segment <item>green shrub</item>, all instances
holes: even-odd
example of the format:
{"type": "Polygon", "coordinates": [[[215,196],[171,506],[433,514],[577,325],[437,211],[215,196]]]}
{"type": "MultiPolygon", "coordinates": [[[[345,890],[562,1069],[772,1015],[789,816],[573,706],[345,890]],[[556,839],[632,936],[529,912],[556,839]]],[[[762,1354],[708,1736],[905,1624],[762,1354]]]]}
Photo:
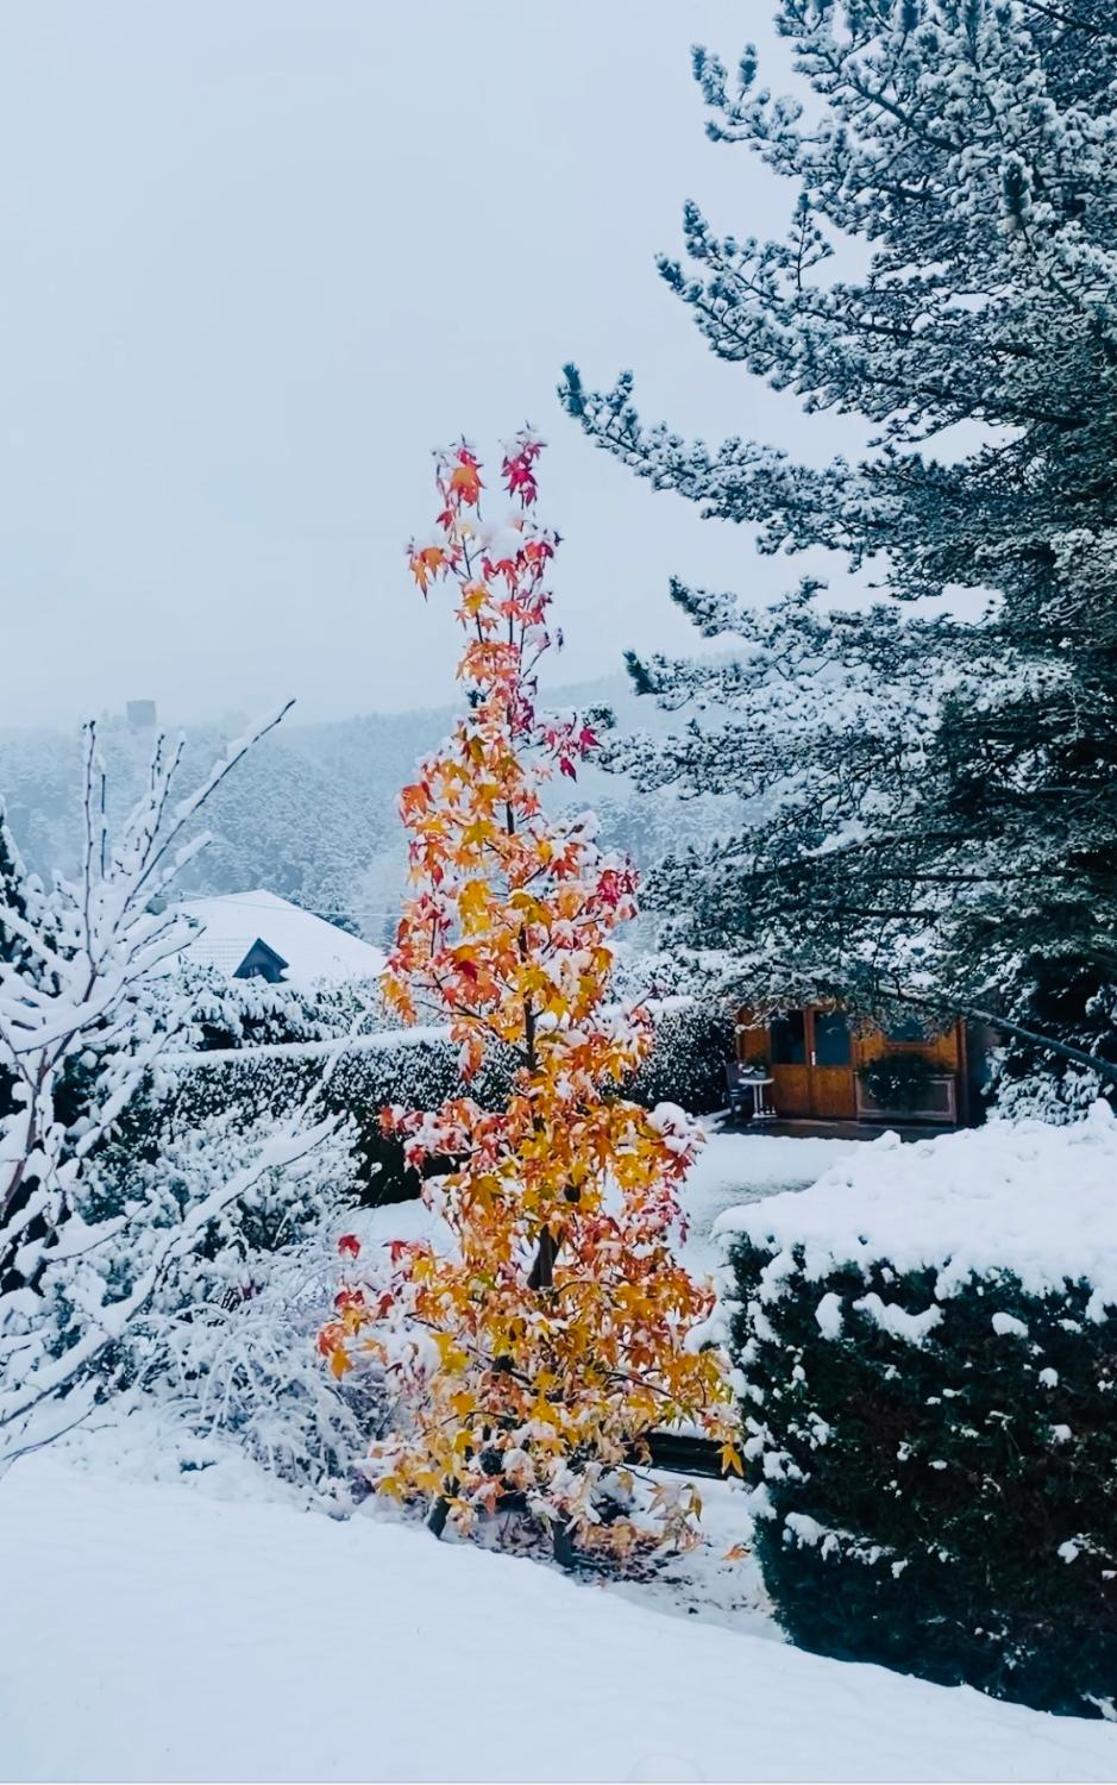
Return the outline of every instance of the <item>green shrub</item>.
{"type": "Polygon", "coordinates": [[[726,1098],[726,1064],[734,1055],[733,1019],[712,1008],[691,1001],[671,1000],[655,1010],[656,1038],[654,1051],[623,1093],[650,1109],[660,1102],[675,1103],[693,1115],[705,1115],[725,1107],[726,1098]]]}
{"type": "MultiPolygon", "coordinates": [[[[235,1109],[247,1124],[265,1117],[287,1117],[321,1084],[317,1110],[347,1116],[355,1125],[358,1190],[361,1202],[376,1204],[405,1200],[419,1194],[419,1176],[404,1164],[401,1142],[381,1133],[381,1111],[389,1104],[432,1109],[463,1089],[457,1064],[458,1050],[442,1035],[402,1031],[378,1037],[376,1047],[353,1046],[342,1051],[328,1078],[323,1073],[331,1050],[315,1047],[252,1049],[208,1055],[163,1070],[150,1096],[147,1113],[137,1112],[139,1127],[156,1136],[164,1122],[199,1123],[222,1111],[235,1109]]],[[[490,1102],[503,1095],[508,1081],[508,1065],[494,1059],[470,1086],[470,1094],[490,1102]]]]}
{"type": "MultiPolygon", "coordinates": [[[[762,1204],[731,1246],[730,1344],[741,1375],[746,1467],[756,1514],[756,1551],[779,1621],[795,1642],[818,1653],[884,1664],[947,1684],[966,1682],[992,1694],[1056,1712],[1111,1716],[1117,1694],[1117,1310],[1085,1275],[1038,1293],[1007,1268],[966,1269],[961,1259],[899,1267],[856,1235],[845,1254],[805,1219],[799,1244],[790,1239],[791,1198],[782,1197],[782,1231],[766,1237],[762,1204]]],[[[836,1194],[857,1195],[847,1180],[836,1194]]]]}
{"type": "Polygon", "coordinates": [[[859,1074],[869,1094],[882,1110],[912,1111],[925,1103],[934,1075],[934,1067],[923,1053],[883,1055],[860,1067],[859,1074]]]}
{"type": "MultiPolygon", "coordinates": [[[[448,1098],[466,1091],[484,1105],[495,1106],[509,1094],[514,1062],[494,1049],[468,1088],[460,1078],[457,1047],[438,1031],[398,1030],[375,1036],[375,1046],[356,1044],[343,1050],[321,1094],[324,1109],[351,1117],[357,1132],[356,1153],[361,1201],[374,1204],[405,1200],[419,1194],[419,1176],[405,1165],[400,1141],[381,1134],[380,1115],[386,1104],[433,1110],[448,1098]]],[[[200,1053],[189,1061],[162,1069],[156,1082],[125,1116],[126,1143],[157,1153],[160,1133],[170,1119],[197,1122],[231,1108],[241,1111],[246,1125],[268,1114],[284,1117],[301,1104],[321,1075],[331,1048],[326,1044],[200,1053]]],[[[656,1012],[656,1049],[625,1093],[649,1105],[669,1100],[702,1115],[724,1103],[724,1066],[732,1041],[728,1021],[699,1007],[672,1000],[656,1012]]]]}

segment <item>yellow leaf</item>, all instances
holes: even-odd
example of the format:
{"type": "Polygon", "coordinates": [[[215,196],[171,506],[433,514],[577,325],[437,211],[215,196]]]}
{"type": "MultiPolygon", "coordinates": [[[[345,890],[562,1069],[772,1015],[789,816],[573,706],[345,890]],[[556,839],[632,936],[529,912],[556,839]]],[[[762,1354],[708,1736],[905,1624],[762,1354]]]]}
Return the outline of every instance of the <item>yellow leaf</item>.
{"type": "Polygon", "coordinates": [[[475,932],[485,927],[488,922],[491,895],[488,886],[481,880],[467,881],[458,896],[458,904],[463,930],[475,932]]]}
{"type": "Polygon", "coordinates": [[[721,1447],[720,1455],[723,1469],[730,1470],[738,1475],[743,1477],[743,1460],[737,1447],[732,1440],[726,1440],[721,1447]]]}

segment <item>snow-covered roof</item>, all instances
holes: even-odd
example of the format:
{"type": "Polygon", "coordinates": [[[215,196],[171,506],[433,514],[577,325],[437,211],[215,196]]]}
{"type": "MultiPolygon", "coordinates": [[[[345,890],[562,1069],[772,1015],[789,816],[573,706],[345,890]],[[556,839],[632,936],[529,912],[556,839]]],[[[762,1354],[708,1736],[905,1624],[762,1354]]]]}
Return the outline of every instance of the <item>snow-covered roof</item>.
{"type": "Polygon", "coordinates": [[[267,890],[255,890],[182,901],[181,910],[205,928],[184,950],[184,959],[216,968],[232,977],[256,942],[262,942],[286,963],[284,981],[296,984],[377,977],[384,968],[385,956],[379,949],[267,890]]]}

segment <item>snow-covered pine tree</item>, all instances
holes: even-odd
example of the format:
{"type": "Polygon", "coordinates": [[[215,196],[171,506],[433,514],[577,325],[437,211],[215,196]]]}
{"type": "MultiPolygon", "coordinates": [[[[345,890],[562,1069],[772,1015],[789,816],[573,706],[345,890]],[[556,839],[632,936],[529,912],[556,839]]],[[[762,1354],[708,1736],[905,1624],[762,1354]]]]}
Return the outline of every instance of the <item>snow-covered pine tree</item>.
{"type": "MultiPolygon", "coordinates": [[[[733,791],[753,800],[754,821],[727,845],[668,869],[659,889],[689,939],[728,947],[754,992],[840,989],[871,1005],[913,984],[944,1006],[985,1007],[1071,1051],[1117,1057],[1117,598],[1117,18],[1105,0],[781,0],[776,20],[814,94],[808,110],[756,88],[756,53],[747,50],[735,76],[703,49],[693,57],[714,141],[746,144],[798,190],[785,242],[719,238],[692,202],[683,213],[689,267],[663,257],[658,266],[718,356],[801,398],[808,413],[830,408],[867,418],[877,432],[863,460],[810,468],[752,440],[731,438],[714,450],[640,422],[627,373],[609,394],[589,394],[569,367],[562,399],[589,434],[656,486],[698,502],[704,514],[753,526],[762,553],[829,547],[874,570],[894,603],[865,614],[826,612],[811,581],[768,613],[674,582],[671,595],[704,634],[737,645],[729,658],[630,665],[640,684],[670,706],[692,706],[689,726],[666,747],[633,740],[613,753],[645,785],[733,791]],[[958,590],[979,592],[980,620],[930,619],[913,603],[958,590]],[[852,242],[861,248],[863,272],[835,278],[852,242]]],[[[1020,1041],[1014,1070],[1062,1075],[1066,1100],[1092,1094],[1097,1078],[1061,1053],[1020,1041]]]]}

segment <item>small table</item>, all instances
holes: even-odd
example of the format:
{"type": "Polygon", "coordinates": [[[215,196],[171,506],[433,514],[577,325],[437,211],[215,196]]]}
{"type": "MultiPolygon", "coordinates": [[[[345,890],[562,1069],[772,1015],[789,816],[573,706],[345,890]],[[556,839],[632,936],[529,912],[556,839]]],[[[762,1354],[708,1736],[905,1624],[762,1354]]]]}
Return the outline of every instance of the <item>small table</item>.
{"type": "Polygon", "coordinates": [[[774,1083],[772,1076],[761,1073],[741,1072],[738,1081],[739,1088],[742,1093],[747,1090],[751,1095],[752,1108],[750,1120],[754,1123],[777,1119],[777,1113],[771,1100],[770,1091],[774,1083]]]}
{"type": "Polygon", "coordinates": [[[776,1106],[771,1099],[771,1088],[774,1082],[773,1078],[762,1078],[758,1077],[742,1080],[742,1092],[747,1087],[753,1094],[753,1121],[774,1121],[776,1117],[776,1106]]]}

